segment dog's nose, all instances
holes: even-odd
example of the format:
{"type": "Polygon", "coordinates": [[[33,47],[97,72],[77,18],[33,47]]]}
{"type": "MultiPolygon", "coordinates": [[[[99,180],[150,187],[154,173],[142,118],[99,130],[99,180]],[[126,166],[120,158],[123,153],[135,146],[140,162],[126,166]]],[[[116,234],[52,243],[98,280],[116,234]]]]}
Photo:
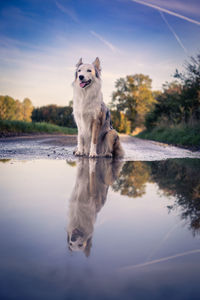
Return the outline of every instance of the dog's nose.
{"type": "Polygon", "coordinates": [[[83,80],[84,78],[83,74],[82,76],[81,74],[79,77],[80,80],[83,80]]]}

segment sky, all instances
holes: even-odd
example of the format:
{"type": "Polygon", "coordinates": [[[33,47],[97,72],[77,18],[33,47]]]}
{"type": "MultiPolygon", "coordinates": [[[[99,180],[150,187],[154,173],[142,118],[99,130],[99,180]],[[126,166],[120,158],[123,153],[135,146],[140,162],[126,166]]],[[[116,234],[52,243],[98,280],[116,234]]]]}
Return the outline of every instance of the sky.
{"type": "Polygon", "coordinates": [[[115,83],[118,78],[139,73],[147,75],[152,79],[152,86],[154,90],[161,89],[163,83],[172,81],[176,69],[182,71],[185,61],[200,52],[200,0],[78,0],[0,0],[0,94],[11,96],[22,101],[27,96],[36,107],[50,104],[67,105],[73,97],[72,83],[74,79],[75,66],[81,56],[86,63],[92,63],[98,55],[100,59],[102,70],[102,89],[105,103],[109,103],[115,87],[115,83]]]}

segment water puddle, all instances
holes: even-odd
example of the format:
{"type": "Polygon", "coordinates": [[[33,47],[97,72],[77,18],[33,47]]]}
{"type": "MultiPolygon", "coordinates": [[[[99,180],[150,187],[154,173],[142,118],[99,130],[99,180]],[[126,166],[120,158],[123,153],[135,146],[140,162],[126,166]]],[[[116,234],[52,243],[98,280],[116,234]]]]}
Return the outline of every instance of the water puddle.
{"type": "Polygon", "coordinates": [[[34,160],[1,159],[0,164],[0,238],[1,242],[0,253],[0,299],[148,299],[198,299],[200,290],[199,284],[200,262],[200,159],[171,159],[159,161],[137,161],[113,162],[109,159],[88,160],[83,158],[72,161],[46,159],[34,160]]]}

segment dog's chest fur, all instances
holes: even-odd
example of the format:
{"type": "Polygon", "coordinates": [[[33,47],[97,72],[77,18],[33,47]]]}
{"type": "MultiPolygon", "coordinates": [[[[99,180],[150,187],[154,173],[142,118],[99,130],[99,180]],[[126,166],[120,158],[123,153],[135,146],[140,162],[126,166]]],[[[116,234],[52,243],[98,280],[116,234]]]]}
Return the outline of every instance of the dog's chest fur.
{"type": "Polygon", "coordinates": [[[74,116],[76,121],[79,128],[79,130],[83,131],[88,134],[90,134],[91,125],[93,121],[93,120],[97,118],[101,110],[102,96],[101,91],[95,91],[95,86],[91,87],[89,91],[85,90],[80,90],[74,89],[74,103],[73,107],[74,111],[74,116]]]}

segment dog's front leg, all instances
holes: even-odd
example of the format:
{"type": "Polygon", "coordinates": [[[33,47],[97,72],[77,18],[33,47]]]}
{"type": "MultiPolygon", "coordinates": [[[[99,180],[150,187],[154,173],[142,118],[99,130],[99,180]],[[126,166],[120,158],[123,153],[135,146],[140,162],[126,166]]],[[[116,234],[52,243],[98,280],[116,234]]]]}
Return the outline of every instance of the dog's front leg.
{"type": "Polygon", "coordinates": [[[75,155],[80,156],[84,155],[84,143],[82,135],[80,130],[79,129],[78,127],[78,145],[77,149],[78,148],[76,152],[75,151],[75,155]]]}
{"type": "Polygon", "coordinates": [[[90,152],[89,157],[93,157],[92,158],[99,156],[97,154],[97,146],[98,138],[100,130],[100,120],[98,119],[94,120],[93,119],[92,126],[92,134],[91,141],[90,152]]]}

